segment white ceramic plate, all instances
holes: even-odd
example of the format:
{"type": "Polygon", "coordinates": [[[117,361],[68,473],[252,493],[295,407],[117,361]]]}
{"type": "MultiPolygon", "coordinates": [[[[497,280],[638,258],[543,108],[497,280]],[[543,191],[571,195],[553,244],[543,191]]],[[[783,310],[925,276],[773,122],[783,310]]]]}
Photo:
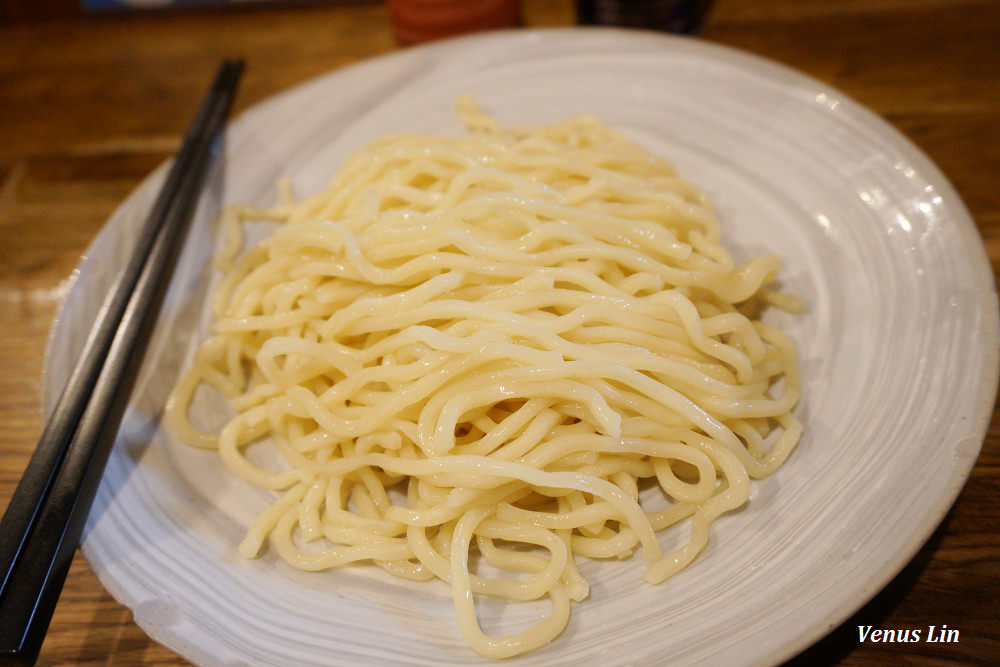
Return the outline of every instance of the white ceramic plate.
{"type": "MultiPolygon", "coordinates": [[[[771,250],[785,258],[784,286],[811,304],[806,316],[780,318],[799,344],[805,388],[800,412],[807,430],[799,448],[779,474],[754,486],[749,505],[715,523],[710,545],[691,567],[657,588],[643,583],[640,559],[619,563],[584,563],[591,599],[576,605],[567,631],[552,644],[513,663],[560,664],[752,664],[777,662],[808,646],[866,602],[911,558],[949,509],[977,457],[993,402],[997,379],[997,300],[983,246],[962,202],[936,167],[894,129],[835,90],[786,68],[705,42],[634,32],[572,29],[483,35],[400,52],[336,72],[260,104],[230,125],[225,155],[186,251],[88,526],[83,551],[102,582],[155,640],[202,664],[465,664],[479,661],[460,638],[445,585],[399,583],[371,566],[311,575],[291,571],[273,557],[243,562],[234,549],[264,497],[226,475],[214,455],[176,444],[157,425],[162,400],[199,333],[214,230],[212,219],[221,201],[272,201],[274,180],[287,173],[301,194],[320,188],[347,152],[386,130],[458,133],[451,103],[459,93],[470,93],[505,124],[549,121],[580,112],[593,113],[668,159],[714,198],[731,247],[739,257],[771,250]]],[[[51,406],[103,294],[165,174],[161,168],[116,212],[85,258],[52,336],[44,401],[51,406]]],[[[539,609],[485,605],[480,612],[489,631],[509,631],[539,609]]]]}

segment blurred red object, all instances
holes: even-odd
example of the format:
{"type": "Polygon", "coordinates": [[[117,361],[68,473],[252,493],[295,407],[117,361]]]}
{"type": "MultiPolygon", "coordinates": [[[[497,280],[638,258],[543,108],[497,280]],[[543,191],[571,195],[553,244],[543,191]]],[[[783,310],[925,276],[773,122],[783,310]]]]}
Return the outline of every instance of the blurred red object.
{"type": "Polygon", "coordinates": [[[409,45],[476,31],[518,26],[521,22],[520,0],[387,0],[391,24],[397,40],[402,45],[409,45]]]}

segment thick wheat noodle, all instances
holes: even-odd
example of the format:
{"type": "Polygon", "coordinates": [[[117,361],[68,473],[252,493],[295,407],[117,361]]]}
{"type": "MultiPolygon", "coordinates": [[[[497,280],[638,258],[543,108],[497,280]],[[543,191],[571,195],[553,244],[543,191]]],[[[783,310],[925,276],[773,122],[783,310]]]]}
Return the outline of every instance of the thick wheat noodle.
{"type": "Polygon", "coordinates": [[[767,304],[796,307],[797,301],[772,287],[781,262],[768,255],[737,264],[720,241],[721,228],[706,197],[658,159],[591,117],[576,117],[547,126],[506,130],[464,98],[457,106],[469,133],[451,138],[395,134],[373,142],[344,163],[327,190],[296,202],[287,183],[279,184],[280,203],[265,209],[234,205],[224,213],[218,265],[223,274],[212,302],[213,326],[167,403],[167,425],[187,443],[218,451],[225,466],[248,483],[281,494],[250,526],[238,550],[249,559],[270,549],[293,567],[316,571],[368,562],[411,581],[441,580],[451,588],[461,634],[480,655],[501,659],[539,648],[558,636],[569,621],[571,604],[590,595],[577,558],[622,558],[641,550],[648,582],[658,584],[690,564],[707,543],[714,519],[745,504],[752,479],[770,475],[788,458],[803,430],[793,413],[801,393],[794,346],[786,334],[759,319],[767,304]],[[487,635],[476,616],[475,598],[492,595],[518,603],[548,598],[552,610],[536,625],[498,637],[487,635]],[[199,429],[192,421],[204,385],[226,396],[234,412],[217,431],[199,429]],[[242,224],[268,220],[278,226],[271,237],[243,252],[242,224]],[[656,533],[668,529],[688,534],[682,545],[664,554],[656,533]]]}

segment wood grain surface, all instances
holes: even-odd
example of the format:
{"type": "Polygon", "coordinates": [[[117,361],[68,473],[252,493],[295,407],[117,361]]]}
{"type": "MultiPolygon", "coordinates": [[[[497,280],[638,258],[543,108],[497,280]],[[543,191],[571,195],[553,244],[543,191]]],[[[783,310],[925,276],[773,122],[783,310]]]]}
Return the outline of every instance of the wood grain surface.
{"type": "MultiPolygon", "coordinates": [[[[383,2],[358,2],[86,16],[72,0],[4,1],[0,5],[0,415],[0,509],[5,507],[40,433],[39,402],[46,336],[82,253],[115,208],[150,171],[178,148],[181,136],[217,60],[238,53],[248,61],[236,111],[322,73],[397,48],[383,2]]],[[[1000,256],[1000,2],[988,0],[717,0],[700,39],[733,46],[780,61],[841,89],[900,129],[941,167],[966,202],[980,230],[996,275],[1000,256]]],[[[796,660],[799,664],[996,664],[1000,657],[1000,423],[995,412],[980,456],[968,484],[942,525],[909,565],[858,614],[796,660]],[[858,641],[857,625],[891,628],[920,628],[944,624],[960,631],[960,643],[884,644],[858,641]]],[[[184,664],[183,660],[148,638],[134,623],[130,612],[111,599],[79,556],[75,560],[38,664],[184,664]]],[[[571,25],[575,19],[573,0],[523,0],[524,23],[530,26],[571,25]]]]}

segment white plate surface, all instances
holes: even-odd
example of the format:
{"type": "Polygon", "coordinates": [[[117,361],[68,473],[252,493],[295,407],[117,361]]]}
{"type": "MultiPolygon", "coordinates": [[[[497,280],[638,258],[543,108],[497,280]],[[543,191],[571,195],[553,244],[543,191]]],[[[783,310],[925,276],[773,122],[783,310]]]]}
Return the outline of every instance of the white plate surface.
{"type": "MultiPolygon", "coordinates": [[[[983,246],[963,204],[939,170],[898,132],[836,90],[787,68],[700,41],[635,32],[571,29],[489,34],[406,50],[330,74],[258,105],[231,123],[223,168],[217,170],[168,301],[88,525],[83,551],[102,582],[152,637],[197,663],[209,665],[404,664],[441,665],[481,662],[460,638],[445,585],[400,583],[371,566],[311,575],[293,572],[271,556],[247,563],[234,547],[265,497],[227,475],[214,455],[177,444],[157,424],[163,400],[204,325],[203,306],[215,230],[213,219],[221,202],[272,202],[276,178],[288,174],[300,195],[321,188],[346,153],[387,130],[459,133],[451,102],[468,92],[505,124],[546,122],[579,112],[593,113],[668,159],[712,196],[736,256],[773,251],[785,258],[784,286],[810,303],[807,315],[777,317],[798,342],[805,387],[800,413],[807,430],[798,450],[774,477],[754,485],[749,504],[714,524],[710,545],[690,568],[656,588],[643,583],[640,558],[620,563],[584,563],[592,596],[576,606],[566,633],[544,649],[510,662],[518,664],[755,664],[779,662],[810,644],[861,606],[900,570],[932,532],[955,499],[978,455],[994,400],[997,378],[997,298],[983,246]]],[[[122,205],[90,248],[52,334],[44,387],[45,405],[51,407],[93,316],[165,173],[161,167],[122,205]]],[[[481,611],[487,631],[512,630],[543,609],[484,605],[481,611]]]]}

